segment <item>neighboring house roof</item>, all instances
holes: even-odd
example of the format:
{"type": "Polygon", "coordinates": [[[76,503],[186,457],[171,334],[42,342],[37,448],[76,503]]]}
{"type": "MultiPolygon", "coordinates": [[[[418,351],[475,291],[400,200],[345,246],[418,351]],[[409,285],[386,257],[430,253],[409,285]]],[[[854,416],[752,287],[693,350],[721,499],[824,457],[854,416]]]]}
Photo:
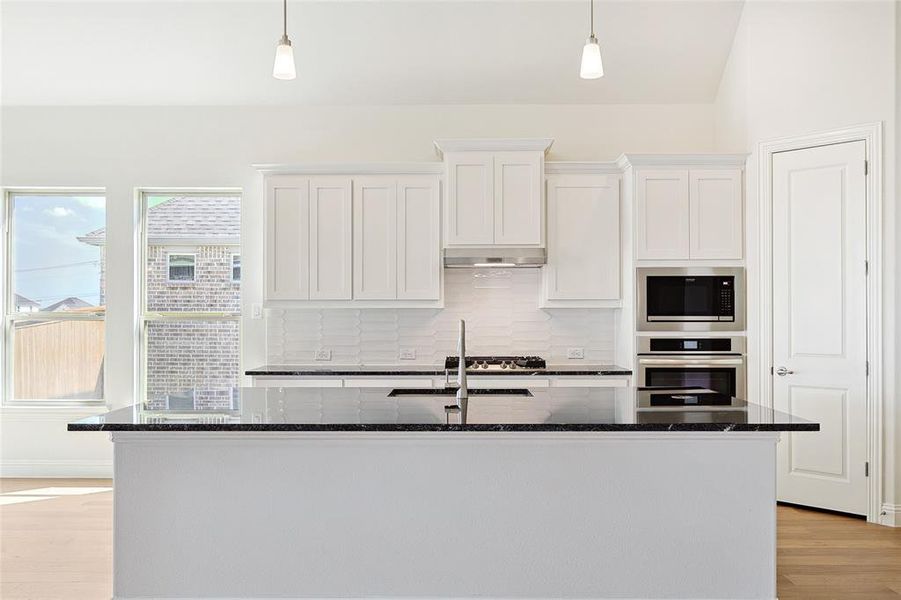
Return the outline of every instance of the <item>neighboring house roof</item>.
{"type": "Polygon", "coordinates": [[[39,308],[40,306],[38,302],[34,301],[16,293],[14,295],[14,299],[15,307],[30,307],[39,308]]]}
{"type": "MultiPolygon", "coordinates": [[[[147,228],[148,243],[152,245],[204,244],[217,245],[238,245],[240,238],[240,198],[236,196],[225,197],[189,196],[181,196],[172,198],[148,209],[147,228]]],[[[96,246],[105,245],[105,228],[100,228],[77,238],[81,242],[96,246]]]]}
{"type": "Polygon", "coordinates": [[[70,297],[50,305],[43,309],[44,312],[60,312],[74,310],[81,308],[92,307],[93,305],[77,297],[70,297]]]}

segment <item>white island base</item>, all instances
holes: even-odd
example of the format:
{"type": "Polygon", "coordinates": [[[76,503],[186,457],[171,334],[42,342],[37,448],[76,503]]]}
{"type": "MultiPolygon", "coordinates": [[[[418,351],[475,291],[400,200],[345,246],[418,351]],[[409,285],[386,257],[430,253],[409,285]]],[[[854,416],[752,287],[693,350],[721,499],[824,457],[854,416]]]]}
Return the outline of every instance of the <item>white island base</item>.
{"type": "Polygon", "coordinates": [[[115,453],[114,594],[115,599],[158,598],[704,598],[775,599],[775,446],[779,433],[769,432],[272,432],[114,432],[115,453]]]}

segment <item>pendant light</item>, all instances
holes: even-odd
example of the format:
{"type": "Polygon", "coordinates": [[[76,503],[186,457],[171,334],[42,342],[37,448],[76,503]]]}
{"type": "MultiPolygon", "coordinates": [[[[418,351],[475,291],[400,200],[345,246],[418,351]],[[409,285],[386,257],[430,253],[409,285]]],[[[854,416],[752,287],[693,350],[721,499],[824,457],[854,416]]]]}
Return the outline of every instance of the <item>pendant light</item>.
{"type": "Polygon", "coordinates": [[[580,76],[583,79],[595,79],[603,77],[604,73],[600,49],[594,30],[594,17],[593,6],[594,0],[589,0],[590,8],[590,34],[583,48],[581,63],[580,76]]]}
{"type": "Polygon", "coordinates": [[[296,78],[296,74],[292,44],[287,35],[287,0],[283,0],[283,34],[277,47],[276,52],[273,70],[273,75],[276,79],[285,80],[292,80],[296,78]]]}

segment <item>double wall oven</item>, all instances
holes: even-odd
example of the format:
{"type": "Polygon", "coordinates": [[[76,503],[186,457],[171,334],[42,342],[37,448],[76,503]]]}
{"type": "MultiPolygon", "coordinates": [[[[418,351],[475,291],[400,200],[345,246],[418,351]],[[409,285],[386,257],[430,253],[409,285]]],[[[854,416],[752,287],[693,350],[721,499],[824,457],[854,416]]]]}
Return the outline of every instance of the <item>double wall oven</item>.
{"type": "Polygon", "coordinates": [[[680,267],[676,268],[638,268],[637,273],[637,331],[637,370],[639,387],[664,388],[695,387],[704,388],[739,398],[746,398],[746,339],[742,333],[745,328],[745,284],[744,269],[727,267],[680,267]]]}

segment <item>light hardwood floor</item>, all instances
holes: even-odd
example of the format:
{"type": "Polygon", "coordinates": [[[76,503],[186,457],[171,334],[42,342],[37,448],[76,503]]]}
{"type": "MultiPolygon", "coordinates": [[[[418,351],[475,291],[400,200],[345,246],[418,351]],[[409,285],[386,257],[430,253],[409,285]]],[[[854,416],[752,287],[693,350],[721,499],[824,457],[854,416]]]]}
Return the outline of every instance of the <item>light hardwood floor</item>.
{"type": "MultiPolygon", "coordinates": [[[[111,537],[112,493],[101,492],[78,495],[53,495],[48,499],[12,504],[0,505],[0,598],[7,600],[108,600],[111,596],[111,537]]],[[[846,600],[901,599],[901,529],[892,529],[869,524],[857,519],[782,506],[778,510],[778,595],[780,600],[815,599],[846,600]]],[[[58,480],[0,479],[0,498],[8,498],[11,492],[53,487],[110,487],[110,480],[58,480]]]]}

